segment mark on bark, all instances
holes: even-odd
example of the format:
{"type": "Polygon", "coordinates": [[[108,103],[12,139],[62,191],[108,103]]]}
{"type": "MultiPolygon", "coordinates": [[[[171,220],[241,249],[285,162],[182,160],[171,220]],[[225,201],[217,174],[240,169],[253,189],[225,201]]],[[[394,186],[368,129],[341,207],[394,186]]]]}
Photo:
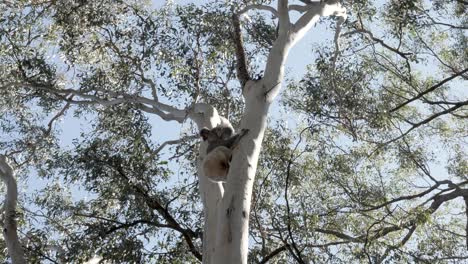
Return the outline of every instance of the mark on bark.
{"type": "Polygon", "coordinates": [[[228,208],[227,207],[226,214],[229,219],[230,217],[234,211],[235,210],[234,203],[234,197],[232,197],[231,201],[228,208]]]}
{"type": "Polygon", "coordinates": [[[242,214],[243,218],[246,218],[247,216],[246,210],[245,212],[243,209],[242,214]]]}
{"type": "Polygon", "coordinates": [[[228,243],[231,243],[233,239],[232,234],[232,224],[231,217],[235,209],[234,204],[234,195],[231,200],[228,208],[226,211],[228,230],[227,235],[227,239],[228,243]]]}

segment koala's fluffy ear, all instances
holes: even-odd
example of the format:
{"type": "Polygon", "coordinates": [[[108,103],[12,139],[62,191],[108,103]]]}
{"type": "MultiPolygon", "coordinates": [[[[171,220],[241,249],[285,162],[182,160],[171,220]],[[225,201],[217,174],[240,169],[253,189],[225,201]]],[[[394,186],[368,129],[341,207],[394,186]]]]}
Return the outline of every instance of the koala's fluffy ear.
{"type": "Polygon", "coordinates": [[[207,140],[210,133],[210,130],[208,128],[204,128],[200,130],[200,136],[202,137],[203,141],[206,141],[207,140]]]}

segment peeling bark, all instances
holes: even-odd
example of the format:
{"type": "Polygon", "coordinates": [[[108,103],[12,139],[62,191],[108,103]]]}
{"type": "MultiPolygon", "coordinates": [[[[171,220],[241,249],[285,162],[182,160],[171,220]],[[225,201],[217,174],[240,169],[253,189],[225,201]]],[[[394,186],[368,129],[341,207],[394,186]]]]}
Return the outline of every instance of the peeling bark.
{"type": "Polygon", "coordinates": [[[232,37],[234,42],[236,53],[236,57],[237,61],[236,64],[237,76],[243,88],[250,79],[250,76],[248,71],[247,62],[244,49],[243,40],[239,18],[238,14],[233,14],[232,17],[233,26],[233,30],[232,37]]]}

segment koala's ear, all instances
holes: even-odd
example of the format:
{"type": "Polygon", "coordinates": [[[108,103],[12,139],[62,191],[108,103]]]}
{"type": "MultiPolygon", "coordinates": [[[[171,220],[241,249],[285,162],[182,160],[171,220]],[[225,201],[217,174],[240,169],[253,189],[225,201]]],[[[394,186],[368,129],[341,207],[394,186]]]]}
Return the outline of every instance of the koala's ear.
{"type": "Polygon", "coordinates": [[[210,130],[208,128],[204,128],[200,130],[200,136],[202,137],[203,141],[206,141],[210,133],[210,130]]]}

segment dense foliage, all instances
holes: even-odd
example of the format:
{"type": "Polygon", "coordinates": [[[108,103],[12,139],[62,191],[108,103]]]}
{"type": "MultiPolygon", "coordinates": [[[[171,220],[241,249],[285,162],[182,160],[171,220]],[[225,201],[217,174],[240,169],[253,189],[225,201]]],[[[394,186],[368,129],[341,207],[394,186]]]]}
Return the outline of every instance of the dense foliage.
{"type": "MultiPolygon", "coordinates": [[[[197,132],[189,121],[177,128],[153,115],[157,111],[138,99],[157,100],[182,108],[188,108],[195,102],[211,103],[235,125],[243,108],[239,85],[236,80],[234,48],[231,38],[231,14],[252,2],[268,4],[272,1],[245,1],[235,5],[228,1],[178,5],[173,1],[161,2],[125,1],[20,0],[0,2],[0,150],[13,161],[20,187],[20,235],[30,263],[84,262],[95,256],[114,263],[195,263],[201,257],[202,217],[195,165],[197,132]],[[174,134],[182,140],[164,142],[161,138],[174,139],[174,134]],[[67,139],[67,132],[76,136],[67,139]]],[[[442,1],[358,1],[343,1],[350,15],[342,30],[339,45],[334,45],[333,38],[315,39],[313,49],[300,51],[314,54],[315,60],[299,79],[290,78],[283,88],[280,104],[276,105],[264,143],[257,173],[250,223],[250,262],[291,263],[452,263],[468,260],[468,164],[467,155],[468,3],[462,0],[442,1]]],[[[250,12],[243,22],[248,61],[253,72],[260,76],[262,63],[276,36],[276,20],[266,12],[250,12]]],[[[335,31],[330,20],[324,20],[308,34],[322,30],[335,31]]],[[[6,259],[6,252],[0,249],[0,258],[6,259]]]]}

